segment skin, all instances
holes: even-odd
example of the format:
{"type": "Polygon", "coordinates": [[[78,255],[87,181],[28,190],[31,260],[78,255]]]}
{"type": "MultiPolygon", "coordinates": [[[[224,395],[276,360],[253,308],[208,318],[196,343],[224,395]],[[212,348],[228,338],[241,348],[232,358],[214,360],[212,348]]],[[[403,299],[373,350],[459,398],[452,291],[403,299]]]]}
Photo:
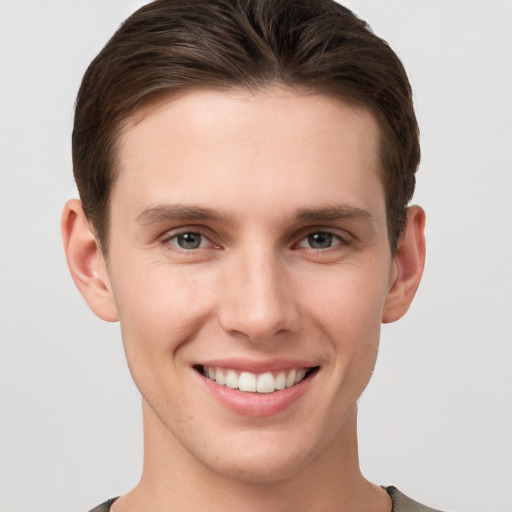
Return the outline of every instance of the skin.
{"type": "Polygon", "coordinates": [[[77,199],[67,203],[63,217],[64,245],[73,278],[93,311],[106,321],[120,320],[127,360],[143,401],[145,457],[143,475],[137,487],[114,504],[112,511],[210,510],[285,511],[391,510],[391,503],[385,491],[367,482],[360,473],[357,453],[356,402],[370,379],[376,359],[381,323],[397,320],[407,311],[420,280],[424,262],[424,214],[420,207],[411,207],[397,253],[392,256],[387,236],[384,189],[380,175],[378,126],[371,112],[325,96],[274,88],[255,92],[194,90],[136,112],[123,129],[119,153],[119,175],[111,194],[111,227],[107,261],[103,256],[77,199]],[[289,357],[311,361],[319,368],[302,396],[285,410],[262,418],[233,413],[206,392],[194,365],[221,357],[263,362],[289,357]],[[180,247],[183,233],[195,233],[200,247],[189,249],[180,247]]]}

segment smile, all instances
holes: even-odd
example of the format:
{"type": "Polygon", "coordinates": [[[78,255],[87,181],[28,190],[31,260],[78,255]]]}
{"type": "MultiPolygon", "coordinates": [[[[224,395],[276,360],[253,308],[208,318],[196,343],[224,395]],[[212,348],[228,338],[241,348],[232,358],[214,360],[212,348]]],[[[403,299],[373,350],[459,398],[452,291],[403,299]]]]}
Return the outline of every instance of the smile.
{"type": "Polygon", "coordinates": [[[245,371],[238,371],[234,369],[204,366],[201,366],[200,371],[204,376],[218,385],[244,392],[267,394],[293,387],[301,382],[319,367],[309,368],[299,368],[283,370],[276,372],[266,372],[258,374],[245,371]]]}

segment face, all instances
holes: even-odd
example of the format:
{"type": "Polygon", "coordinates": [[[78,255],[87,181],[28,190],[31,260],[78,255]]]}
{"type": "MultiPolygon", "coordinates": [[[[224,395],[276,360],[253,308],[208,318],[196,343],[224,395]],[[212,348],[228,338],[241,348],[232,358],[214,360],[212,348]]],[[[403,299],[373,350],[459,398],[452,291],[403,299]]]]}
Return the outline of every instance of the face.
{"type": "Polygon", "coordinates": [[[119,152],[119,178],[112,191],[108,276],[121,326],[128,364],[145,403],[145,421],[192,460],[223,475],[255,481],[278,479],[296,473],[328,451],[347,432],[347,419],[369,379],[374,366],[387,297],[396,275],[387,237],[384,189],[379,175],[378,128],[374,117],[367,111],[328,97],[274,89],[254,93],[193,91],[137,113],[124,129],[119,152]]]}

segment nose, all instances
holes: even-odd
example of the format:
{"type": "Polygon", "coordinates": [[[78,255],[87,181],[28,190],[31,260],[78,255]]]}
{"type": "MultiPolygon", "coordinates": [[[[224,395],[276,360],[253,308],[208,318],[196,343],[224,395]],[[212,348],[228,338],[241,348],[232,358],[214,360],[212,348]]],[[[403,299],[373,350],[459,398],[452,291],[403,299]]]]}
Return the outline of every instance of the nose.
{"type": "Polygon", "coordinates": [[[222,328],[226,331],[246,338],[253,342],[262,342],[271,341],[276,335],[280,335],[297,330],[299,323],[298,299],[293,290],[293,277],[283,258],[269,250],[262,249],[256,250],[252,249],[233,257],[226,269],[225,280],[223,284],[223,300],[220,307],[219,316],[222,328]]]}

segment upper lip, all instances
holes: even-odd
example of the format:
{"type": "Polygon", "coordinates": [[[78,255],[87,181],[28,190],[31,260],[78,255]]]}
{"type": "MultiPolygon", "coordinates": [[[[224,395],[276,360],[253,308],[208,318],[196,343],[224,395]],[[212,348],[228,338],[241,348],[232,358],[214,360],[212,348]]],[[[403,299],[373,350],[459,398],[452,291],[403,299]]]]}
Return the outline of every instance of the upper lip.
{"type": "Polygon", "coordinates": [[[193,366],[204,366],[208,367],[232,369],[242,371],[258,374],[272,371],[276,371],[289,369],[312,368],[320,365],[317,361],[293,358],[277,358],[265,360],[256,360],[241,358],[224,358],[220,359],[211,359],[198,362],[193,366]]]}

